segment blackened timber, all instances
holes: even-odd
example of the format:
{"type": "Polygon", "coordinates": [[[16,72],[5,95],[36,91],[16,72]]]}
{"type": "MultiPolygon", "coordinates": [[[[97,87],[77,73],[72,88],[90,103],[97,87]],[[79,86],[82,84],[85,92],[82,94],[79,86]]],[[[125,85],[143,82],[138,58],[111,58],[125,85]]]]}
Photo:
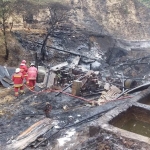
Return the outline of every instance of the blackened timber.
{"type": "Polygon", "coordinates": [[[97,59],[86,56],[85,55],[74,52],[65,50],[58,49],[54,47],[48,46],[46,46],[46,47],[60,51],[72,54],[78,56],[80,56],[85,57],[89,59],[94,60],[96,61],[97,59]]]}
{"type": "Polygon", "coordinates": [[[11,144],[7,145],[7,148],[5,149],[10,150],[21,150],[25,149],[29,144],[30,146],[30,143],[34,142],[38,137],[44,134],[48,131],[54,126],[53,124],[53,120],[49,119],[50,118],[46,118],[44,119],[39,121],[35,123],[26,130],[20,134],[17,138],[15,138],[11,144]]]}
{"type": "MultiPolygon", "coordinates": [[[[102,115],[110,110],[111,110],[118,106],[122,104],[130,102],[129,101],[129,99],[125,101],[119,101],[121,100],[109,102],[101,106],[99,106],[91,108],[90,109],[91,114],[87,117],[87,113],[86,113],[85,117],[78,121],[78,122],[71,124],[67,124],[62,127],[61,126],[58,130],[54,129],[56,130],[51,134],[47,136],[45,135],[46,138],[42,141],[33,147],[36,148],[41,145],[41,144],[47,140],[49,140],[53,138],[55,134],[56,135],[59,132],[64,131],[62,130],[68,129],[72,127],[76,127],[85,123],[87,123],[97,119],[98,118],[102,115]]],[[[88,110],[89,112],[89,109],[88,110]]]]}
{"type": "MultiPolygon", "coordinates": [[[[72,86],[73,83],[72,83],[67,86],[61,91],[54,96],[57,96],[61,94],[61,93],[71,86],[72,86]]],[[[80,80],[84,78],[85,77],[87,76],[82,76],[80,77],[76,80],[80,80]]]]}
{"type": "MultiPolygon", "coordinates": [[[[96,61],[97,59],[86,56],[85,55],[74,52],[61,49],[56,48],[51,46],[45,46],[48,48],[54,49],[60,51],[72,54],[78,56],[80,56],[85,57],[89,59],[94,60],[96,61]]],[[[43,44],[39,42],[31,41],[27,40],[30,42],[33,42],[39,44],[39,45],[43,45],[43,44]]]]}
{"type": "Polygon", "coordinates": [[[129,66],[134,65],[146,64],[150,65],[149,64],[148,62],[142,62],[138,63],[127,63],[121,64],[118,66],[129,65],[131,65],[129,66]]]}
{"type": "Polygon", "coordinates": [[[49,68],[48,73],[48,74],[46,82],[46,89],[48,87],[48,83],[49,77],[51,70],[49,68]]]}
{"type": "Polygon", "coordinates": [[[122,81],[123,91],[124,93],[124,76],[122,71],[122,81]]]}
{"type": "Polygon", "coordinates": [[[143,84],[132,89],[127,91],[128,92],[123,93],[125,94],[129,94],[139,91],[141,91],[148,88],[150,86],[150,82],[143,84]]]}
{"type": "Polygon", "coordinates": [[[91,96],[98,95],[102,93],[102,91],[105,91],[103,90],[100,91],[96,93],[93,93],[93,92],[89,94],[87,94],[83,93],[82,96],[87,97],[87,96],[91,96]]]}

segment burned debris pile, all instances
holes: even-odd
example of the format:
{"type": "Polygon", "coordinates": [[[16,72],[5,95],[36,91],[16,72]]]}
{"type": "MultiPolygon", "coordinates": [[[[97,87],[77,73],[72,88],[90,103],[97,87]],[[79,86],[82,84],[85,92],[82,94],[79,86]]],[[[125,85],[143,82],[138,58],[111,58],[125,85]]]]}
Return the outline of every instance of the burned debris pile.
{"type": "MultiPolygon", "coordinates": [[[[87,68],[88,67],[79,62],[83,60],[81,60],[81,56],[77,56],[73,59],[71,63],[65,62],[62,63],[52,67],[48,69],[44,80],[43,83],[38,84],[38,86],[49,88],[58,89],[63,91],[67,90],[66,91],[74,95],[79,96],[85,97],[87,98],[92,96],[95,101],[95,104],[102,105],[100,104],[106,103],[112,100],[118,99],[120,97],[129,93],[133,93],[130,91],[136,87],[137,87],[137,90],[139,86],[144,89],[148,87],[149,83],[145,88],[145,83],[147,83],[145,77],[148,76],[148,72],[145,71],[149,69],[149,65],[146,61],[150,59],[150,57],[143,57],[136,59],[133,60],[128,58],[130,56],[124,56],[124,62],[120,63],[118,63],[122,61],[119,59],[123,59],[121,54],[121,58],[120,56],[117,62],[111,66],[107,66],[107,68],[104,64],[105,69],[100,65],[97,69],[91,70],[92,68],[91,67],[87,68]],[[132,62],[133,66],[129,66],[131,65],[126,62],[132,62]],[[140,64],[145,65],[144,67],[140,67],[140,64]],[[143,79],[143,72],[145,72],[145,76],[143,79]],[[101,71],[102,68],[103,70],[101,71]]],[[[91,62],[86,64],[91,66],[91,62]]]]}
{"type": "MultiPolygon", "coordinates": [[[[13,116],[10,122],[11,124],[15,118],[16,124],[20,122],[18,115],[25,119],[27,121],[25,126],[16,127],[20,132],[15,133],[15,137],[9,140],[8,145],[8,150],[14,148],[14,150],[19,148],[23,149],[40,148],[43,146],[43,149],[48,146],[49,140],[51,143],[51,148],[55,148],[59,146],[63,149],[65,147],[59,145],[61,145],[59,136],[64,135],[64,131],[68,131],[71,130],[71,133],[76,137],[74,132],[74,128],[80,131],[84,128],[83,124],[90,125],[90,122],[94,121],[110,110],[121,104],[125,104],[125,101],[119,99],[128,99],[130,95],[127,93],[132,93],[132,89],[135,92],[140,91],[150,86],[146,81],[140,77],[144,74],[139,74],[138,79],[142,79],[143,80],[136,80],[137,78],[133,78],[131,75],[121,71],[120,66],[122,67],[123,65],[116,64],[116,65],[106,67],[102,70],[91,70],[83,66],[85,65],[80,64],[81,58],[80,56],[76,56],[70,61],[63,62],[59,64],[51,66],[47,65],[48,67],[44,69],[42,67],[38,67],[40,82],[36,85],[41,88],[41,92],[38,96],[34,95],[25,100],[22,105],[21,112],[14,113],[14,118],[13,116]],[[49,101],[52,107],[52,108],[49,116],[53,123],[55,120],[59,121],[55,124],[52,123],[48,124],[49,118],[43,120],[43,116],[45,119],[45,114],[43,110],[43,106],[49,101]],[[24,145],[20,145],[21,142],[24,142],[24,145]],[[25,116],[23,114],[29,114],[25,116]],[[39,124],[39,120],[41,124],[39,124]]],[[[116,146],[107,140],[103,142],[100,139],[100,144],[94,147],[104,147],[109,149],[116,146]]],[[[80,141],[76,139],[74,143],[84,148],[84,146],[89,147],[88,142],[83,142],[84,145],[81,145],[80,141]]],[[[102,130],[103,136],[99,135],[96,139],[99,137],[105,139],[109,134],[102,130]]],[[[115,138],[117,144],[118,138],[123,148],[124,148],[122,140],[120,141],[120,139],[114,135],[109,136],[115,138]]],[[[88,141],[89,136],[86,136],[85,141],[88,141]]],[[[145,61],[144,57],[141,61],[141,63],[145,61]]],[[[127,62],[123,62],[123,64],[127,62]]],[[[136,147],[135,145],[132,147],[136,147]]]]}
{"type": "MultiPolygon", "coordinates": [[[[129,102],[129,98],[133,97],[143,90],[150,86],[149,77],[149,61],[150,57],[148,52],[143,53],[134,50],[128,51],[119,47],[113,43],[108,42],[108,36],[100,36],[96,38],[92,35],[83,34],[83,30],[77,29],[73,30],[71,26],[68,27],[60,26],[60,30],[55,32],[52,36],[50,36],[45,47],[46,58],[44,62],[40,60],[40,50],[42,45],[43,35],[33,35],[29,33],[23,39],[20,33],[16,33],[20,43],[25,47],[27,52],[35,52],[37,57],[33,58],[37,65],[38,71],[38,77],[36,87],[39,91],[30,92],[26,95],[34,94],[30,97],[26,98],[23,96],[20,97],[21,107],[12,104],[10,110],[13,114],[10,120],[2,118],[4,121],[3,126],[9,121],[9,125],[6,131],[10,131],[10,136],[7,132],[3,134],[7,137],[7,140],[2,138],[7,144],[9,149],[33,149],[37,148],[41,149],[49,146],[52,149],[65,149],[65,143],[70,142],[67,146],[68,149],[80,145],[77,149],[80,149],[80,147],[92,149],[92,147],[102,149],[106,149],[117,148],[119,140],[122,149],[132,147],[132,145],[122,146],[124,143],[123,139],[120,139],[120,135],[116,136],[106,132],[103,130],[99,130],[102,134],[97,137],[93,137],[94,141],[88,137],[94,133],[89,133],[87,126],[97,124],[96,119],[98,119],[110,110],[114,109],[119,105],[124,104],[129,102]],[[62,142],[60,137],[69,135],[72,139],[62,142]],[[79,136],[83,129],[85,129],[85,137],[79,136]],[[104,40],[109,43],[107,46],[103,44],[104,40]],[[15,133],[13,133],[12,128],[15,128],[15,133]],[[15,122],[16,125],[9,126],[15,122]],[[102,42],[97,43],[98,39],[102,42]],[[96,146],[89,145],[87,144],[92,144],[96,146]],[[55,119],[57,123],[55,124],[55,119]]],[[[136,148],[139,146],[134,145],[133,147],[136,148]]]]}

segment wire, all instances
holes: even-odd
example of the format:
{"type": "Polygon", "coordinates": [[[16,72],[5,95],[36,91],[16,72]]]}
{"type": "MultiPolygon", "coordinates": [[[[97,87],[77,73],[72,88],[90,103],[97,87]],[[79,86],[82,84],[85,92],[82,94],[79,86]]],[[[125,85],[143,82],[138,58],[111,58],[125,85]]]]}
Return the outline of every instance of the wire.
{"type": "MultiPolygon", "coordinates": [[[[42,90],[38,92],[30,89],[27,85],[25,85],[30,91],[36,93],[37,94],[49,92],[60,92],[71,97],[77,98],[86,102],[93,104],[93,102],[96,102],[93,100],[88,100],[82,97],[77,96],[70,94],[66,92],[64,92],[60,90],[46,89],[48,90],[42,90]]],[[[128,96],[124,97],[116,99],[109,100],[109,102],[112,101],[121,100],[125,99],[132,98],[132,96],[128,96]]],[[[108,101],[107,100],[107,102],[108,102],[108,101]]],[[[105,103],[105,102],[104,101],[104,103],[105,103]]]]}

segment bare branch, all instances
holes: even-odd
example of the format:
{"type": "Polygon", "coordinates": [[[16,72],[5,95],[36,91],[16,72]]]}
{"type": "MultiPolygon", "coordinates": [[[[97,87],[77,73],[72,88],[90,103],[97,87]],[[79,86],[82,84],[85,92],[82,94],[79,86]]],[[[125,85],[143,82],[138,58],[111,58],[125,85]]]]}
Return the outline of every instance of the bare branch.
{"type": "Polygon", "coordinates": [[[56,29],[58,28],[58,24],[64,21],[67,21],[68,17],[68,13],[70,9],[68,6],[63,5],[59,3],[51,3],[48,8],[49,10],[49,26],[47,34],[45,37],[44,41],[43,39],[43,44],[41,49],[42,59],[43,61],[45,58],[45,48],[47,41],[48,37],[53,34],[56,29]]]}

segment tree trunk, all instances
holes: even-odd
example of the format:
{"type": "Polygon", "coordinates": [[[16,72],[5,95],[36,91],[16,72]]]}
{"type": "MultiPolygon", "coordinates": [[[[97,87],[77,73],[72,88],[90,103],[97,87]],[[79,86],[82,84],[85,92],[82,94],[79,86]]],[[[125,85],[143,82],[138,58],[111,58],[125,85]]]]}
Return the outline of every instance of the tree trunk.
{"type": "Polygon", "coordinates": [[[4,58],[6,59],[4,60],[8,60],[9,55],[9,51],[7,45],[6,31],[6,25],[5,27],[6,19],[4,17],[4,12],[3,14],[3,19],[2,17],[3,21],[3,25],[2,23],[3,29],[3,34],[4,38],[5,48],[6,53],[4,58]]]}
{"type": "Polygon", "coordinates": [[[49,34],[49,32],[48,32],[43,42],[41,50],[42,59],[44,62],[45,58],[45,48],[49,34]]]}
{"type": "Polygon", "coordinates": [[[8,60],[9,55],[9,51],[7,45],[7,41],[6,36],[4,37],[5,43],[5,48],[6,52],[5,56],[5,60],[8,60]]]}
{"type": "Polygon", "coordinates": [[[13,23],[14,22],[10,23],[10,32],[11,32],[13,27],[13,23]]]}

